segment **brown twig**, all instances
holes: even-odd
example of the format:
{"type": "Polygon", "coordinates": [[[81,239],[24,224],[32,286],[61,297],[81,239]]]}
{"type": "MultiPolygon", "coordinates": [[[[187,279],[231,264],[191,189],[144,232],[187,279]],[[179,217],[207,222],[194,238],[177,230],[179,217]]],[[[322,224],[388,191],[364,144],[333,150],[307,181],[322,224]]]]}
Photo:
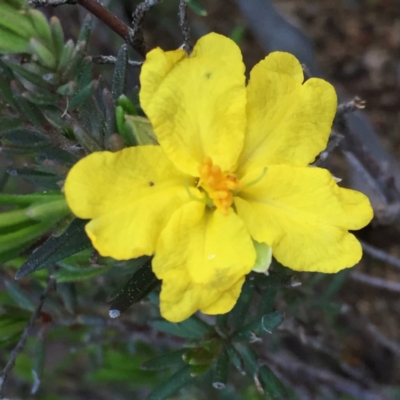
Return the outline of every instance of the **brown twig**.
{"type": "Polygon", "coordinates": [[[180,0],[179,5],[179,25],[182,33],[183,39],[183,48],[189,56],[192,50],[190,31],[187,14],[187,4],[184,0],[180,0]]]}
{"type": "Polygon", "coordinates": [[[360,241],[363,248],[364,252],[371,256],[373,258],[387,263],[395,267],[400,268],[400,259],[397,258],[389,254],[384,251],[366,243],[362,241],[360,241]]]}
{"type": "Polygon", "coordinates": [[[56,281],[51,277],[50,277],[46,288],[43,293],[40,297],[39,303],[35,311],[32,315],[22,334],[18,343],[12,351],[9,359],[6,365],[3,369],[0,375],[0,399],[4,399],[4,384],[6,380],[8,373],[13,369],[16,360],[19,355],[24,349],[26,341],[30,334],[35,322],[40,314],[46,299],[48,295],[54,287],[56,281]]]}
{"type": "Polygon", "coordinates": [[[306,382],[310,385],[325,385],[331,388],[337,392],[346,394],[361,400],[389,400],[386,396],[377,392],[377,390],[373,388],[365,388],[351,381],[324,369],[313,367],[297,360],[283,353],[268,354],[264,364],[282,371],[282,373],[292,377],[292,379],[298,380],[303,383],[306,382]]]}
{"type": "Polygon", "coordinates": [[[130,38],[132,45],[140,54],[145,55],[147,52],[147,47],[145,44],[143,34],[143,28],[144,18],[147,12],[155,5],[161,2],[161,0],[146,0],[139,4],[138,4],[135,10],[132,15],[132,22],[133,28],[131,31],[131,38],[130,38]]]}
{"type": "Polygon", "coordinates": [[[131,45],[133,49],[137,51],[140,55],[144,57],[146,53],[143,48],[135,44],[134,35],[134,30],[125,24],[106,8],[100,3],[95,0],[77,0],[77,3],[94,15],[126,41],[127,43],[131,45]]]}
{"type": "Polygon", "coordinates": [[[370,286],[380,289],[384,289],[396,293],[400,293],[400,282],[392,282],[382,278],[370,276],[361,272],[353,271],[350,275],[351,279],[361,283],[364,283],[370,286]]]}

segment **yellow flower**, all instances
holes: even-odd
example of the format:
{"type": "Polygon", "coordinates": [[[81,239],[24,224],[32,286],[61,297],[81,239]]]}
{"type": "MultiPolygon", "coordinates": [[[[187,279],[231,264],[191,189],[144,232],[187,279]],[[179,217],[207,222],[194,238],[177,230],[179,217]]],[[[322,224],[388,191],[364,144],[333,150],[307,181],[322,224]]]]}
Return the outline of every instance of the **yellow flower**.
{"type": "Polygon", "coordinates": [[[246,275],[252,270],[256,261],[255,242],[269,244],[276,259],[284,265],[298,271],[314,271],[333,273],[352,266],[360,260],[362,252],[359,242],[348,230],[361,229],[372,219],[372,210],[368,200],[362,193],[338,187],[328,170],[308,166],[326,146],[337,104],[336,94],[332,86],[324,80],[313,78],[304,82],[302,67],[294,56],[280,52],[272,53],[254,67],[246,88],[241,52],[232,40],[217,34],[209,34],[199,39],[190,57],[182,50],[164,52],[159,47],[148,53],[141,74],[140,103],[151,122],[160,144],[127,148],[116,153],[102,152],[93,153],[76,164],[67,177],[65,191],[67,202],[76,216],[91,220],[86,226],[86,231],[99,254],[122,260],[154,254],[153,271],[162,282],[161,314],[170,321],[182,321],[198,310],[208,314],[221,314],[230,311],[236,302],[246,275]]]}

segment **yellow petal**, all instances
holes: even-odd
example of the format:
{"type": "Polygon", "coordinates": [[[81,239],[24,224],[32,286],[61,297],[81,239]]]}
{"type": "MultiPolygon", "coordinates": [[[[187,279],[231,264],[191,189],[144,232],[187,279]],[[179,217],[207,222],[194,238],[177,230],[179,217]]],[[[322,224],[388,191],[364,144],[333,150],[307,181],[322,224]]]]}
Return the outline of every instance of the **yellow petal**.
{"type": "Polygon", "coordinates": [[[315,157],[326,147],[337,105],[337,98],[334,88],[327,82],[321,79],[313,78],[302,84],[303,79],[301,66],[295,57],[287,53],[276,52],[268,56],[253,68],[248,86],[247,119],[247,128],[243,150],[239,160],[240,173],[244,174],[253,168],[275,164],[290,164],[300,166],[304,166],[314,161],[315,157]]]}
{"type": "MultiPolygon", "coordinates": [[[[269,244],[276,259],[284,265],[295,270],[333,273],[352,266],[360,260],[362,253],[360,244],[352,234],[348,233],[348,229],[360,229],[369,223],[372,218],[372,209],[366,196],[358,192],[338,187],[336,183],[327,170],[316,168],[295,167],[280,165],[270,167],[262,180],[242,191],[235,200],[238,214],[244,221],[251,235],[255,240],[269,244]]],[[[245,184],[252,181],[262,172],[256,170],[244,178],[245,184]]]]}
{"type": "Polygon", "coordinates": [[[86,225],[86,230],[94,246],[102,256],[108,256],[118,259],[126,259],[153,254],[160,230],[165,226],[173,212],[190,199],[185,188],[185,184],[193,184],[193,178],[183,174],[175,168],[159,146],[140,146],[125,149],[115,153],[107,152],[96,152],[79,161],[68,174],[64,189],[67,202],[73,213],[80,218],[93,220],[86,225]]]}
{"type": "Polygon", "coordinates": [[[198,166],[208,156],[224,171],[232,170],[242,149],[246,119],[245,111],[246,97],[244,66],[239,48],[233,41],[223,36],[213,33],[200,38],[191,55],[176,62],[179,57],[177,55],[172,68],[165,68],[166,58],[171,59],[170,52],[165,53],[159,49],[154,50],[149,53],[143,66],[140,79],[141,83],[140,102],[151,122],[160,144],[177,167],[194,176],[198,176],[198,166]],[[154,79],[152,74],[157,74],[154,79]]]}
{"type": "Polygon", "coordinates": [[[223,215],[218,211],[213,211],[205,208],[204,204],[197,202],[192,202],[183,206],[174,213],[165,229],[161,233],[153,263],[153,270],[159,279],[163,280],[161,295],[161,312],[164,318],[176,322],[186,319],[198,310],[206,312],[219,313],[228,312],[234,305],[239,295],[244,276],[251,271],[256,259],[255,251],[251,239],[240,218],[231,209],[228,215],[223,215]]]}

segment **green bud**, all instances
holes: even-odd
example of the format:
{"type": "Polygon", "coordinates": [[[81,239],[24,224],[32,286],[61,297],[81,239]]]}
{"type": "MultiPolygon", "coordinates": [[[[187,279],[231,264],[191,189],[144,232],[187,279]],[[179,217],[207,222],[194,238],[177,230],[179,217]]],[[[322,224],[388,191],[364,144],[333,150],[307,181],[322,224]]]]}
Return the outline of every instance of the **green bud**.
{"type": "Polygon", "coordinates": [[[158,143],[157,138],[154,132],[150,121],[146,118],[138,116],[125,115],[126,124],[130,129],[131,133],[134,137],[137,144],[142,145],[150,145],[148,144],[157,145],[158,143]]]}

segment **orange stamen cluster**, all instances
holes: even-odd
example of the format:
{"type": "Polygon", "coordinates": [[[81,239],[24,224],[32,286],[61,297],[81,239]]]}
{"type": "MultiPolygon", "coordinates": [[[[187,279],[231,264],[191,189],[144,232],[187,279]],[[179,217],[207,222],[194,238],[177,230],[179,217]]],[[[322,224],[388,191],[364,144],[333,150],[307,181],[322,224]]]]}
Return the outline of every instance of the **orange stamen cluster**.
{"type": "Polygon", "coordinates": [[[235,174],[222,172],[219,166],[213,164],[211,158],[206,158],[203,164],[198,167],[199,174],[200,174],[199,186],[207,192],[208,196],[212,201],[216,208],[224,214],[227,214],[229,209],[233,202],[233,191],[241,189],[243,185],[237,178],[235,174]]]}

